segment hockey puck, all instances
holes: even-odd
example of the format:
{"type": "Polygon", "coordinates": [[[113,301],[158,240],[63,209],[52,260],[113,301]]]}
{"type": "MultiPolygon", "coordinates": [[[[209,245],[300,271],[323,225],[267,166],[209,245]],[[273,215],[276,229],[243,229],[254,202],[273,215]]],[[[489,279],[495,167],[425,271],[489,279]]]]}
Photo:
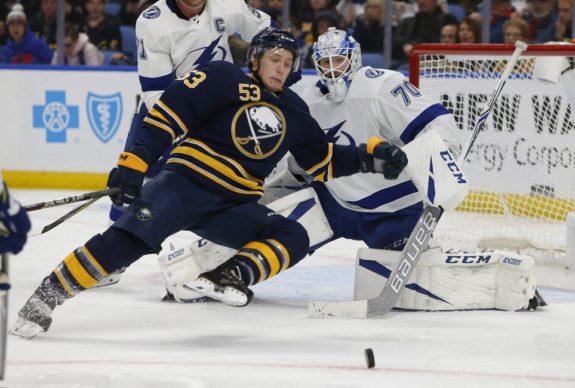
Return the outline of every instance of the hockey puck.
{"type": "Polygon", "coordinates": [[[366,364],[367,368],[373,368],[375,365],[375,360],[373,350],[370,348],[368,348],[364,350],[366,364]]]}

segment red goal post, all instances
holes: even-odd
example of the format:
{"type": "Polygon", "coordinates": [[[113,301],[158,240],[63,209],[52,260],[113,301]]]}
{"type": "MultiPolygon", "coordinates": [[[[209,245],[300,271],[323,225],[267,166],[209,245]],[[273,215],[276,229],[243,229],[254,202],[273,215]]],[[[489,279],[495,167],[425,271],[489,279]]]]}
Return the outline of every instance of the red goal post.
{"type": "MultiPolygon", "coordinates": [[[[575,44],[532,44],[524,51],[508,80],[491,114],[463,166],[470,180],[471,193],[452,216],[445,215],[436,235],[450,240],[449,245],[465,249],[530,247],[539,249],[564,251],[566,247],[566,218],[575,208],[575,44]]],[[[495,44],[417,44],[412,50],[409,60],[409,79],[422,93],[442,102],[454,115],[459,131],[461,145],[467,140],[477,116],[495,87],[507,60],[515,49],[515,45],[495,44]]]]}

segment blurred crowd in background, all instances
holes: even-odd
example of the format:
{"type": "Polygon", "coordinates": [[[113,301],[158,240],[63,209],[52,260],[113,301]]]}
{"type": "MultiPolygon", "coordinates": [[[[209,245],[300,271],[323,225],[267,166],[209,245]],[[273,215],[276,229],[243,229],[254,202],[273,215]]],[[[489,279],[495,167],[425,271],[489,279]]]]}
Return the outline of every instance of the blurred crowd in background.
{"type": "MultiPolygon", "coordinates": [[[[416,43],[482,43],[483,3],[475,0],[395,0],[391,9],[392,39],[391,45],[392,63],[383,64],[385,12],[386,0],[247,0],[252,7],[268,13],[280,27],[289,28],[299,40],[302,56],[302,67],[313,68],[310,56],[312,43],[331,26],[346,30],[361,44],[362,52],[374,67],[403,68],[407,62],[409,53],[416,43]],[[289,17],[284,16],[284,8],[289,9],[289,17]]],[[[138,15],[156,1],[152,0],[65,0],[65,65],[136,65],[135,23],[138,15]]],[[[57,0],[5,0],[0,7],[0,54],[2,63],[37,64],[55,63],[57,0]]],[[[514,43],[517,39],[534,44],[554,41],[573,42],[572,20],[573,12],[573,0],[490,0],[489,43],[514,43]]],[[[243,59],[238,55],[237,63],[243,59]]]]}

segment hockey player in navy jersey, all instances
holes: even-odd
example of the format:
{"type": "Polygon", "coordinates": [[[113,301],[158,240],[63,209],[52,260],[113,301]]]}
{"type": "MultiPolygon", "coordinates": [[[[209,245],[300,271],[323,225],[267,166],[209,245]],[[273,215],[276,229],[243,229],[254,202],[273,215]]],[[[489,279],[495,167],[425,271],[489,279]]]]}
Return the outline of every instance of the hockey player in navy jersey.
{"type": "MultiPolygon", "coordinates": [[[[268,15],[252,8],[242,0],[160,0],[142,12],[136,23],[136,30],[138,73],[141,89],[141,102],[133,119],[124,150],[129,149],[138,135],[144,117],[167,87],[177,78],[211,61],[224,61],[233,62],[229,44],[229,38],[238,35],[249,42],[254,35],[263,28],[270,26],[270,19],[268,15]]],[[[121,213],[121,207],[112,207],[110,217],[112,221],[118,218],[121,213]]],[[[162,164],[158,163],[148,171],[148,176],[153,176],[162,164]]]]}
{"type": "MultiPolygon", "coordinates": [[[[222,61],[233,62],[229,41],[232,37],[237,44],[247,44],[258,31],[270,25],[270,17],[263,12],[254,9],[242,0],[159,0],[141,13],[136,22],[136,30],[138,73],[141,90],[141,101],[133,118],[124,149],[129,150],[138,135],[144,118],[163,92],[175,79],[211,61],[222,61]]],[[[171,147],[165,149],[164,157],[148,168],[147,177],[153,177],[161,167],[171,147]]],[[[122,269],[100,281],[97,286],[111,285],[119,281],[122,269]]],[[[109,217],[112,222],[119,218],[124,207],[112,204],[109,217]]]]}
{"type": "Polygon", "coordinates": [[[249,303],[252,294],[245,284],[255,284],[293,266],[305,256],[309,248],[307,231],[299,224],[284,217],[257,203],[263,192],[264,179],[287,152],[291,153],[306,173],[322,181],[359,172],[379,172],[389,179],[396,179],[407,164],[407,156],[393,144],[374,139],[367,144],[342,146],[329,143],[323,131],[309,113],[307,105],[292,91],[284,87],[287,77],[298,67],[299,53],[295,39],[290,33],[269,27],[255,35],[248,51],[250,75],[245,75],[241,68],[226,62],[212,62],[185,75],[171,85],[148,113],[141,131],[130,150],[121,154],[116,168],[109,175],[109,186],[122,188],[112,199],[116,204],[131,203],[123,215],[109,228],[69,254],[42,282],[18,314],[19,318],[11,330],[14,335],[33,337],[49,329],[53,309],[121,267],[127,267],[145,254],[159,251],[165,238],[181,230],[189,230],[207,239],[236,249],[237,253],[223,264],[204,276],[206,286],[240,307],[249,303]],[[164,168],[147,184],[142,187],[146,170],[174,140],[182,139],[171,153],[164,168]]]}

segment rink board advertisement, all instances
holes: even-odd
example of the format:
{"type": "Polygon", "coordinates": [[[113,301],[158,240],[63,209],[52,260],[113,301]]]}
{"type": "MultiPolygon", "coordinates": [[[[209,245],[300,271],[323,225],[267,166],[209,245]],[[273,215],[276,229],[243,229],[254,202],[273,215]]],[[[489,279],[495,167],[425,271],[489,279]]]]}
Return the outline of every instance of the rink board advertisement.
{"type": "Polygon", "coordinates": [[[4,169],[22,171],[87,172],[101,173],[110,169],[124,144],[136,103],[139,86],[136,71],[69,71],[0,69],[0,83],[3,91],[0,95],[0,103],[5,109],[1,138],[2,144],[10,144],[9,148],[3,145],[1,158],[4,169]]]}
{"type": "MultiPolygon", "coordinates": [[[[529,194],[533,187],[551,186],[556,196],[563,196],[561,182],[575,181],[575,116],[573,99],[565,84],[551,84],[529,80],[508,80],[486,123],[486,128],[480,133],[463,166],[469,178],[472,190],[525,194],[529,194]]],[[[420,86],[422,92],[439,100],[454,113],[459,129],[461,143],[467,142],[475,124],[475,119],[487,103],[488,99],[496,84],[496,80],[468,79],[464,80],[450,79],[422,79],[420,86]]]]}
{"type": "MultiPolygon", "coordinates": [[[[85,188],[90,187],[98,188],[105,183],[105,178],[110,169],[115,165],[118,155],[122,151],[136,106],[140,88],[136,69],[111,67],[105,68],[56,69],[47,66],[39,67],[0,68],[0,103],[3,108],[2,122],[0,163],[5,172],[5,178],[16,186],[35,187],[85,188]],[[88,183],[78,184],[81,180],[88,183]]],[[[297,85],[298,92],[316,80],[316,76],[306,75],[297,85]]]]}

